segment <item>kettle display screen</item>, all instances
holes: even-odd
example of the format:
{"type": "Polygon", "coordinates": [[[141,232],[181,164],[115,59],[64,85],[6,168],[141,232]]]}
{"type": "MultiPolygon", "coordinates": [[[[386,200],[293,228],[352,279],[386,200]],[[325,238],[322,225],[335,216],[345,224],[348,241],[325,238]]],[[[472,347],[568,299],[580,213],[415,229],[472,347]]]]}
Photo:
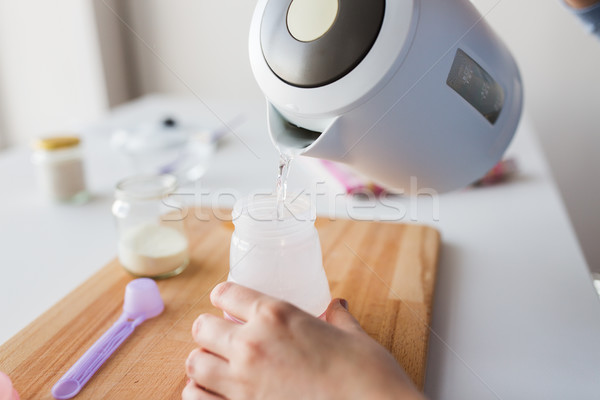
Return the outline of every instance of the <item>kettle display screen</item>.
{"type": "Polygon", "coordinates": [[[455,91],[484,116],[491,124],[495,123],[499,116],[504,103],[504,93],[502,87],[478,64],[463,51],[458,48],[453,63],[446,81],[447,85],[455,91]]]}

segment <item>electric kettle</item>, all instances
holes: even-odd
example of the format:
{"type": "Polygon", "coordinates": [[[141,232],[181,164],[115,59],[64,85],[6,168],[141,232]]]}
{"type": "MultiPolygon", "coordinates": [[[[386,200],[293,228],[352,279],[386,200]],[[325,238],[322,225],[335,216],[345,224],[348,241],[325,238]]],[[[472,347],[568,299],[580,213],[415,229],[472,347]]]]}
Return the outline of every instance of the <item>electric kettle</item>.
{"type": "Polygon", "coordinates": [[[250,28],[249,47],[251,65],[256,81],[266,97],[269,134],[280,151],[346,163],[385,186],[406,193],[414,193],[416,188],[429,188],[442,192],[462,187],[480,178],[500,160],[515,132],[522,111],[522,86],[518,67],[509,51],[469,0],[258,0],[250,28]]]}

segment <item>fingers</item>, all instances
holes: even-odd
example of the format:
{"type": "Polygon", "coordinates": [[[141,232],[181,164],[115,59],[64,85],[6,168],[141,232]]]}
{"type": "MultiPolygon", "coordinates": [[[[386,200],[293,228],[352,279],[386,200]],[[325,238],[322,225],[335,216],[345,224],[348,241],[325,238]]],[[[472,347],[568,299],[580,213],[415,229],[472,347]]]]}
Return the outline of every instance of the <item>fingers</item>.
{"type": "Polygon", "coordinates": [[[208,392],[198,386],[191,380],[185,387],[182,393],[182,400],[222,400],[225,398],[208,392]]]}
{"type": "Polygon", "coordinates": [[[269,296],[243,286],[230,282],[223,282],[216,286],[211,293],[211,301],[214,306],[243,321],[248,321],[263,306],[269,304],[277,303],[277,300],[269,296]]]}
{"type": "Polygon", "coordinates": [[[230,380],[228,370],[228,362],[215,355],[199,349],[194,349],[189,355],[186,361],[186,373],[189,378],[198,385],[214,393],[222,393],[226,390],[230,380]]]}
{"type": "Polygon", "coordinates": [[[346,300],[340,299],[333,299],[325,313],[325,320],[338,328],[350,333],[364,333],[364,332],[357,320],[352,315],[344,306],[348,304],[346,300]]]}
{"type": "Polygon", "coordinates": [[[201,314],[195,321],[192,328],[192,334],[194,339],[199,346],[228,360],[232,346],[232,339],[237,329],[241,326],[211,314],[201,314]]]}

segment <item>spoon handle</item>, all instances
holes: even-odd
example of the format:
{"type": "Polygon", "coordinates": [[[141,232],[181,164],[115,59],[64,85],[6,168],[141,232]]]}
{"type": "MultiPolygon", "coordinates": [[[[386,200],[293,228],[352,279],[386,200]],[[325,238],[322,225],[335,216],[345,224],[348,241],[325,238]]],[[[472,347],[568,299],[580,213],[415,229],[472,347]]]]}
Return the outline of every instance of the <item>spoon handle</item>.
{"type": "Polygon", "coordinates": [[[52,388],[52,394],[57,399],[69,399],[75,396],[83,387],[100,367],[134,330],[136,326],[143,322],[143,318],[141,317],[134,320],[129,319],[124,315],[121,316],[112,327],[101,336],[86,352],[63,376],[52,388]]]}

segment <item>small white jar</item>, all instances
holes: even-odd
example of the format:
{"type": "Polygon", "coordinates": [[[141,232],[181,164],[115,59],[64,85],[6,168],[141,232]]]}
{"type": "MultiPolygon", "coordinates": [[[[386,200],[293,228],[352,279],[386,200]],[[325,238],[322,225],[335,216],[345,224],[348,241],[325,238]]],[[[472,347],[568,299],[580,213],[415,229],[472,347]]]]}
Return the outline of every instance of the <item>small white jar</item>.
{"type": "Polygon", "coordinates": [[[319,317],[323,315],[331,300],[328,282],[322,263],[322,253],[318,233],[314,225],[315,218],[311,211],[310,203],[300,196],[286,206],[282,217],[277,219],[277,196],[256,196],[237,201],[232,214],[235,230],[232,236],[230,250],[230,270],[228,280],[291,303],[310,314],[319,317]]]}
{"type": "Polygon", "coordinates": [[[40,188],[45,197],[51,201],[82,204],[90,198],[86,188],[83,161],[79,138],[74,136],[62,136],[38,139],[34,143],[35,150],[32,157],[32,161],[37,167],[37,172],[40,188]]]}

